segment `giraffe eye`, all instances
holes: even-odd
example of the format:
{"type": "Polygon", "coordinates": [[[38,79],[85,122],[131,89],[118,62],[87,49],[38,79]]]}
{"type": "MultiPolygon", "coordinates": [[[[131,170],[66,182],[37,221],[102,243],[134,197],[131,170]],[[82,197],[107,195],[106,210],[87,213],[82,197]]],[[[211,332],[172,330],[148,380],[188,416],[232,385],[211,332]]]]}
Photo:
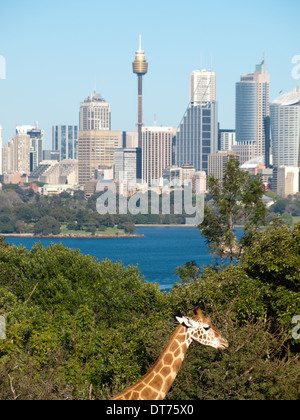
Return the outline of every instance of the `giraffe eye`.
{"type": "Polygon", "coordinates": [[[205,326],[203,327],[205,331],[208,331],[210,328],[210,326],[205,326]]]}

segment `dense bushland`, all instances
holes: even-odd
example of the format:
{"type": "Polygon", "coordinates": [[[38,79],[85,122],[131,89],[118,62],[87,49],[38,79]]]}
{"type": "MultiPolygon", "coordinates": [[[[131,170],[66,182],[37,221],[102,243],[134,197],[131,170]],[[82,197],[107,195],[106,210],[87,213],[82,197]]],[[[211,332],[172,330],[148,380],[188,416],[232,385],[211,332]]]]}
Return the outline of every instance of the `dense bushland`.
{"type": "Polygon", "coordinates": [[[156,360],[175,328],[175,315],[189,315],[193,306],[199,306],[212,319],[229,341],[230,347],[224,353],[195,343],[189,348],[186,359],[167,397],[173,399],[300,399],[300,378],[299,341],[292,337],[292,331],[296,326],[291,319],[300,312],[300,224],[293,228],[275,225],[257,235],[254,246],[246,247],[238,265],[199,268],[192,262],[177,270],[179,281],[169,294],[162,293],[156,284],[147,283],[137,268],[106,260],[101,262],[58,244],[45,248],[37,244],[31,251],[21,247],[9,246],[2,240],[0,244],[0,315],[6,316],[6,340],[0,340],[0,399],[107,399],[141,377],[156,360]]]}

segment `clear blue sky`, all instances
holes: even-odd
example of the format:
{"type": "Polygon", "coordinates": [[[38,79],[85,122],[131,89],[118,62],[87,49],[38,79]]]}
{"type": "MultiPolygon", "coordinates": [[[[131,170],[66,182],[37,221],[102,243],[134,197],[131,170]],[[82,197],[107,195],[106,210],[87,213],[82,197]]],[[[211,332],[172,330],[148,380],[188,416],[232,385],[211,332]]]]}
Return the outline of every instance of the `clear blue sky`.
{"type": "Polygon", "coordinates": [[[94,90],[95,78],[97,90],[111,105],[113,130],[134,130],[137,117],[137,78],[132,72],[132,65],[138,45],[138,36],[142,33],[142,44],[149,66],[149,72],[144,78],[144,120],[146,125],[152,125],[156,113],[157,124],[177,127],[187,107],[189,99],[189,73],[201,67],[210,69],[212,57],[213,69],[217,74],[217,97],[219,104],[219,119],[221,128],[235,128],[235,85],[241,74],[251,73],[265,54],[267,69],[271,78],[271,100],[275,99],[281,90],[286,93],[300,83],[292,77],[292,58],[300,53],[299,19],[300,13],[300,0],[253,0],[249,2],[238,0],[217,0],[213,1],[191,0],[155,0],[149,1],[125,0],[14,0],[2,1],[0,5],[0,55],[6,58],[6,80],[0,80],[0,123],[3,128],[3,143],[13,136],[16,124],[34,124],[38,119],[40,128],[46,129],[46,146],[50,148],[52,124],[78,124],[79,104],[94,90]]]}

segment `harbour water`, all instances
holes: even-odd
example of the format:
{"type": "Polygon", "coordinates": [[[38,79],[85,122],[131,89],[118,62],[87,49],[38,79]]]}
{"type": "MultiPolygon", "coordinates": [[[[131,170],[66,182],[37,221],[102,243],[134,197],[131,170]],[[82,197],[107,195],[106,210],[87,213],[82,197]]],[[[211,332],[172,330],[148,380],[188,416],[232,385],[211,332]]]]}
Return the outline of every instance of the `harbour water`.
{"type": "Polygon", "coordinates": [[[48,246],[52,243],[62,243],[64,246],[75,249],[80,249],[81,253],[85,255],[89,254],[95,257],[100,261],[106,258],[116,261],[121,261],[126,265],[134,265],[138,266],[141,272],[145,277],[147,281],[158,283],[161,289],[170,290],[178,278],[175,274],[175,269],[187,262],[194,261],[201,266],[211,264],[212,257],[209,253],[206,246],[205,240],[197,228],[187,227],[153,227],[138,227],[138,233],[143,234],[143,237],[129,238],[110,238],[106,239],[92,238],[61,238],[57,239],[51,238],[24,238],[10,237],[6,239],[6,242],[17,245],[22,245],[29,249],[37,242],[41,242],[44,246],[48,246]]]}

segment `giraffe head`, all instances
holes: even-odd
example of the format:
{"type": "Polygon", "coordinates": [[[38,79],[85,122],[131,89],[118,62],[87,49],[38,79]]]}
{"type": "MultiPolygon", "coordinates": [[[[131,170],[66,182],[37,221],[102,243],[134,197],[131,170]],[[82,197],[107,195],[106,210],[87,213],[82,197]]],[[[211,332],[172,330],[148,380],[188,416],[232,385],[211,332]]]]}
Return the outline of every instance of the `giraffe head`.
{"type": "Polygon", "coordinates": [[[205,317],[200,309],[194,309],[195,316],[191,317],[176,317],[179,323],[186,327],[192,339],[202,344],[210,346],[220,350],[223,350],[229,346],[228,342],[215,327],[213,327],[210,317],[205,317]]]}

